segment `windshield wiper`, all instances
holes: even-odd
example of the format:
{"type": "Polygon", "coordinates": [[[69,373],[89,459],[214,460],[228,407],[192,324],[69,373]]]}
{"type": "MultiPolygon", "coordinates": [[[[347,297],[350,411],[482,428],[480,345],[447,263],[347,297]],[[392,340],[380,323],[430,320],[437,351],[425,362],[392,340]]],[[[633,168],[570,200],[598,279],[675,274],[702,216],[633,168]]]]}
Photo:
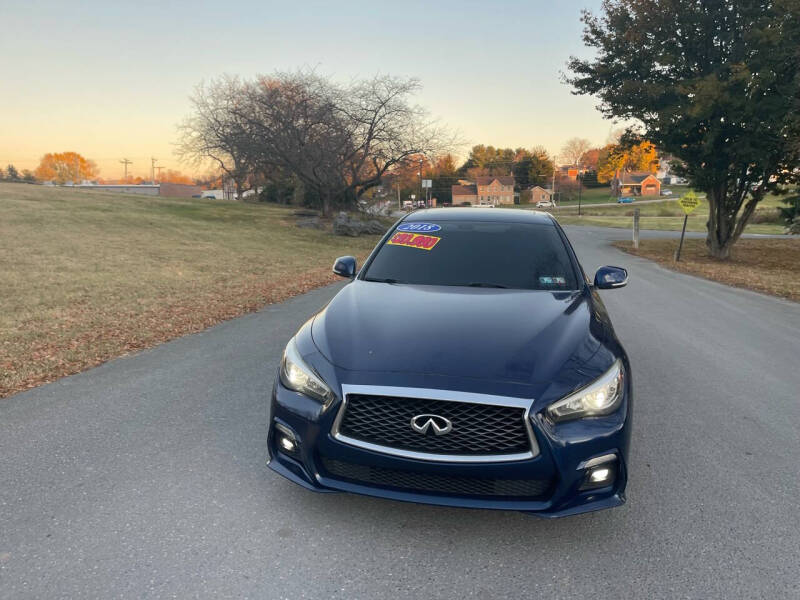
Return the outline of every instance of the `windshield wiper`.
{"type": "Polygon", "coordinates": [[[402,284],[406,282],[391,278],[366,278],[363,280],[371,282],[376,282],[392,284],[402,284]]]}
{"type": "Polygon", "coordinates": [[[500,284],[493,283],[477,282],[473,282],[468,284],[469,287],[495,288],[507,289],[507,286],[500,284]]]}

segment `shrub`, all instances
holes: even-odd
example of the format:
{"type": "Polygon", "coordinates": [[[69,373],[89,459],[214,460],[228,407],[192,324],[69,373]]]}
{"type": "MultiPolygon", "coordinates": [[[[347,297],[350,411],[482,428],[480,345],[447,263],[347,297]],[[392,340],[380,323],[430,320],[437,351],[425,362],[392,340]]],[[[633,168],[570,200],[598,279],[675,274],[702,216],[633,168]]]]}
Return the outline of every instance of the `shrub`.
{"type": "Polygon", "coordinates": [[[770,223],[779,223],[783,220],[779,211],[779,209],[775,209],[765,208],[767,209],[757,210],[752,216],[749,222],[753,224],[770,223]]]}
{"type": "Polygon", "coordinates": [[[786,223],[791,225],[798,216],[800,216],[800,189],[795,190],[796,194],[783,199],[782,202],[788,206],[785,208],[779,208],[780,215],[786,223]]]}

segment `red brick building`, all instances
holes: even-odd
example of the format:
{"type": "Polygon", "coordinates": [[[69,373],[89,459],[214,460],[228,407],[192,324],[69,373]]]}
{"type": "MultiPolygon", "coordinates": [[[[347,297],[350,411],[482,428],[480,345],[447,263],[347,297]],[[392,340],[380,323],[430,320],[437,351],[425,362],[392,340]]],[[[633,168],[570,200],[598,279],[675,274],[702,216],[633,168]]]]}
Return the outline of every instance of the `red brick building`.
{"type": "Polygon", "coordinates": [[[477,187],[473,184],[469,184],[467,185],[454,185],[451,187],[452,197],[452,202],[453,206],[464,205],[462,204],[469,203],[470,205],[478,203],[477,187]]]}
{"type": "Polygon", "coordinates": [[[623,196],[629,195],[640,196],[660,196],[661,187],[661,183],[652,173],[646,172],[624,172],[612,181],[612,190],[617,194],[623,196]]]}
{"type": "Polygon", "coordinates": [[[513,176],[478,176],[475,183],[459,180],[459,185],[453,185],[451,189],[452,195],[452,202],[454,206],[466,203],[474,205],[489,204],[514,204],[514,190],[515,180],[513,176]]]}
{"type": "Polygon", "coordinates": [[[478,203],[501,204],[514,204],[514,188],[515,180],[513,176],[481,176],[476,178],[476,183],[478,199],[478,203]]]}

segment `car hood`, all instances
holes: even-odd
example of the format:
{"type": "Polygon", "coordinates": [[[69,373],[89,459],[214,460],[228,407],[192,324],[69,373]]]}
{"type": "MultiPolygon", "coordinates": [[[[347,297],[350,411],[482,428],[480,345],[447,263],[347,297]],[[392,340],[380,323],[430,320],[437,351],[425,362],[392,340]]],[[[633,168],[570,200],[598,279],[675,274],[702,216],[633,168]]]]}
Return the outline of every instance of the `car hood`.
{"type": "Polygon", "coordinates": [[[576,370],[592,358],[601,344],[592,333],[592,299],[589,293],[493,289],[436,286],[398,285],[357,280],[343,288],[312,323],[312,335],[315,345],[328,361],[341,368],[353,371],[405,372],[528,383],[551,381],[566,369],[576,370]]]}

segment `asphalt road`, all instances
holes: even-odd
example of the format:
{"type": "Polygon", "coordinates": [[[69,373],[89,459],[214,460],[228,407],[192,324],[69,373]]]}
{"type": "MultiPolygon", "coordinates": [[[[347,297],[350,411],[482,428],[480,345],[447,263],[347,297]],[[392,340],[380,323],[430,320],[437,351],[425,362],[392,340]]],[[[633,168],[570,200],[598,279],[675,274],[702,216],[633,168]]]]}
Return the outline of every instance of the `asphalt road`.
{"type": "MultiPolygon", "coordinates": [[[[681,195],[673,195],[669,196],[662,196],[652,199],[646,199],[636,198],[633,203],[625,204],[625,206],[634,206],[638,205],[661,203],[678,199],[681,195]]],[[[582,203],[584,208],[604,207],[613,206],[620,206],[620,202],[614,201],[612,202],[597,203],[589,202],[582,203]]],[[[559,209],[574,208],[578,208],[578,202],[574,201],[567,203],[559,204],[556,208],[555,212],[557,213],[559,209]]],[[[705,199],[705,196],[700,197],[705,199]]]]}
{"type": "Polygon", "coordinates": [[[628,288],[603,293],[610,313],[632,359],[636,401],[627,506],[609,511],[552,521],[511,513],[447,509],[339,494],[314,494],[284,480],[264,467],[267,397],[283,345],[297,327],[338,289],[334,285],[67,379],[0,401],[0,598],[158,598],[162,597],[341,598],[727,598],[798,598],[800,587],[800,305],[673,273],[608,247],[604,238],[628,235],[623,231],[567,228],[587,271],[607,263],[628,266],[632,277],[628,288]]]}

